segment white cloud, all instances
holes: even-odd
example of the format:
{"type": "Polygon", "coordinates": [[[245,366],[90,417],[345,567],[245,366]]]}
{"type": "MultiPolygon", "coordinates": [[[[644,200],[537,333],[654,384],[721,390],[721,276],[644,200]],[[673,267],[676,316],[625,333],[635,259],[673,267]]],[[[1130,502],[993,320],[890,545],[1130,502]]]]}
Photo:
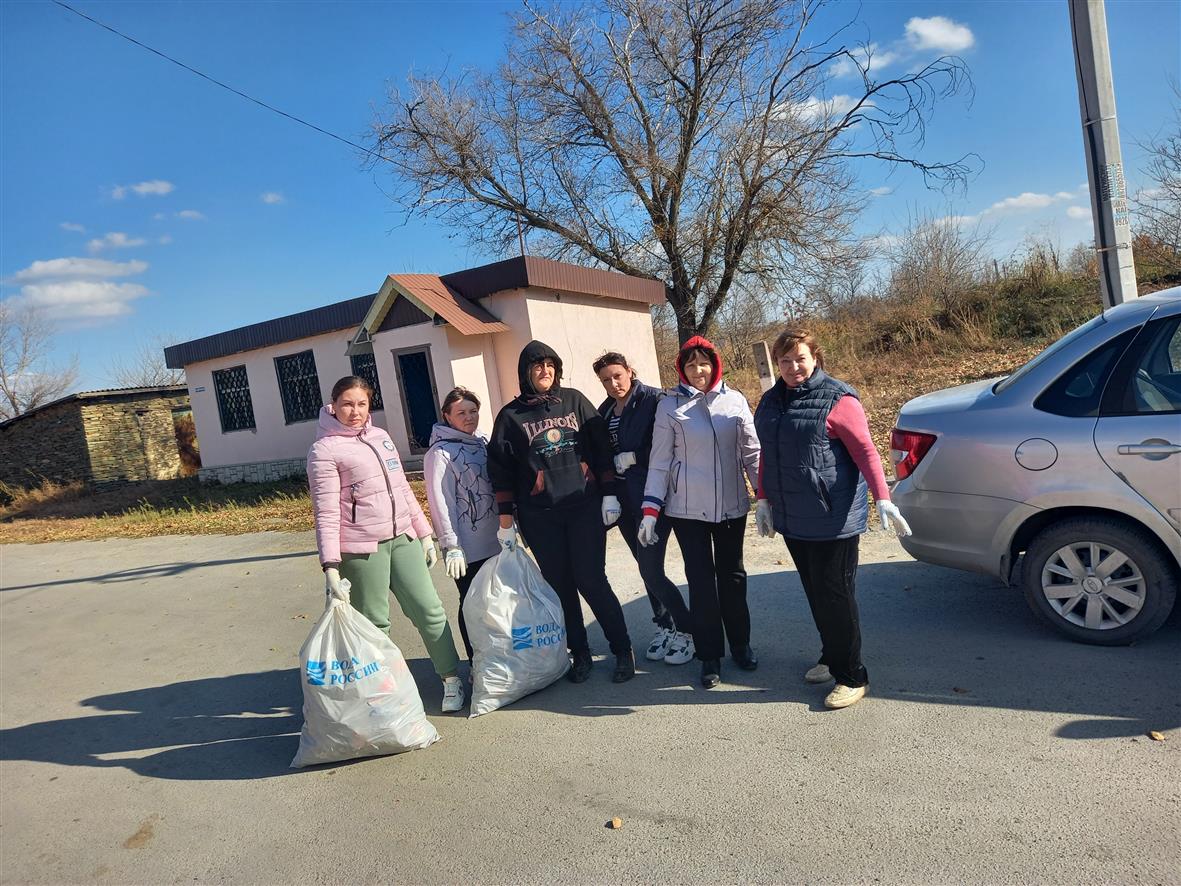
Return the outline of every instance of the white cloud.
{"type": "Polygon", "coordinates": [[[157,221],[162,221],[167,218],[167,214],[162,212],[158,212],[153,215],[153,219],[157,221]]]}
{"type": "Polygon", "coordinates": [[[171,235],[166,234],[159,237],[157,241],[159,245],[167,245],[172,243],[173,239],[171,235]]]}
{"type": "Polygon", "coordinates": [[[1065,191],[1060,191],[1053,194],[1024,192],[1016,196],[1006,198],[991,205],[988,209],[984,210],[984,214],[993,214],[1014,211],[1021,211],[1045,208],[1055,203],[1075,199],[1075,195],[1065,191]]]}
{"type": "Polygon", "coordinates": [[[83,278],[113,278],[137,275],[149,268],[146,262],[135,260],[124,262],[116,262],[103,259],[76,257],[65,257],[55,259],[34,261],[31,265],[12,276],[11,282],[19,282],[78,279],[83,278]]]}
{"type": "Polygon", "coordinates": [[[59,226],[62,230],[79,233],[85,233],[86,229],[83,225],[70,222],[62,222],[59,226]]]}
{"type": "MultiPolygon", "coordinates": [[[[823,99],[814,96],[794,105],[795,111],[801,116],[809,120],[824,120],[843,115],[856,105],[858,100],[852,96],[842,94],[823,99]]],[[[872,103],[866,102],[863,107],[872,107],[872,103]]]]}
{"type": "Polygon", "coordinates": [[[912,17],[905,26],[906,40],[916,50],[934,50],[940,52],[960,52],[972,47],[975,42],[973,33],[968,27],[943,16],[935,16],[928,18],[912,17]]]}
{"type": "Polygon", "coordinates": [[[131,248],[144,245],[146,241],[141,238],[133,238],[122,232],[109,232],[102,237],[90,240],[87,245],[89,251],[95,253],[108,249],[131,248]]]}
{"type": "Polygon", "coordinates": [[[1091,219],[1091,212],[1090,208],[1078,206],[1071,206],[1067,208],[1066,213],[1069,218],[1076,219],[1091,219]]]}
{"type": "Polygon", "coordinates": [[[187,220],[205,220],[206,216],[198,210],[186,209],[176,213],[176,218],[187,220]]]}
{"type": "Polygon", "coordinates": [[[129,191],[133,192],[139,196],[164,196],[175,190],[174,184],[168,181],[157,179],[130,185],[119,185],[112,188],[110,195],[113,199],[120,200],[124,199],[129,191]]]}
{"type": "Polygon", "coordinates": [[[981,217],[978,213],[977,215],[948,215],[935,220],[933,223],[935,226],[946,225],[951,225],[958,226],[978,223],[981,217]]]}
{"type": "Polygon", "coordinates": [[[140,284],[132,283],[119,283],[107,280],[66,280],[64,281],[28,284],[22,287],[20,294],[11,300],[20,304],[43,309],[47,315],[56,319],[74,320],[81,319],[110,318],[132,313],[130,302],[149,294],[149,290],[140,284]]]}
{"type": "Polygon", "coordinates": [[[871,74],[891,64],[900,58],[900,54],[896,51],[880,48],[878,44],[872,43],[867,46],[856,47],[849,50],[849,55],[853,57],[843,56],[830,66],[829,73],[834,77],[840,77],[858,74],[861,69],[865,69],[867,74],[871,74]]]}
{"type": "Polygon", "coordinates": [[[266,192],[260,195],[260,198],[263,203],[270,205],[281,204],[286,200],[280,192],[266,192]]]}
{"type": "Polygon", "coordinates": [[[12,302],[42,309],[52,318],[67,320],[106,318],[132,313],[131,302],[149,294],[149,290],[141,284],[111,279],[142,274],[149,266],[143,261],[116,262],[95,258],[65,257],[34,262],[14,275],[9,282],[23,283],[19,294],[11,298],[12,302]]]}
{"type": "Polygon", "coordinates": [[[891,194],[893,190],[892,187],[886,186],[882,186],[869,189],[868,193],[876,197],[885,196],[891,194]]]}

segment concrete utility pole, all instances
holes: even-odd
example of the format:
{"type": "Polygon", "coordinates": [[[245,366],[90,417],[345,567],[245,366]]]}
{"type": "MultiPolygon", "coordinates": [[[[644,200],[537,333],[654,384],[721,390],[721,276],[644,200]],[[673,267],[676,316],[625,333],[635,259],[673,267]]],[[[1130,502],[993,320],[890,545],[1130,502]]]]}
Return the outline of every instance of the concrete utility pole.
{"type": "Polygon", "coordinates": [[[1116,108],[1107,36],[1104,0],[1068,0],[1080,102],[1084,148],[1089,180],[1102,301],[1107,308],[1138,297],[1129,223],[1129,211],[1117,124],[1116,108]]]}

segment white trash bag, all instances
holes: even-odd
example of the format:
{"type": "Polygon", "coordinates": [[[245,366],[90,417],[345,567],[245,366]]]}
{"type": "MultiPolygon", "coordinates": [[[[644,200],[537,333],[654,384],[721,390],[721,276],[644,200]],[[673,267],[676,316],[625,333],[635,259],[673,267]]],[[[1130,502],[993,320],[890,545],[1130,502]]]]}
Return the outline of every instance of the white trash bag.
{"type": "Polygon", "coordinates": [[[544,688],[562,677],[570,667],[562,607],[556,593],[545,581],[538,567],[520,545],[503,551],[483,565],[470,586],[462,609],[473,651],[473,682],[470,717],[488,713],[544,688]]]}
{"type": "Polygon", "coordinates": [[[293,768],[371,756],[394,754],[431,745],[440,738],[434,726],[427,720],[418,690],[398,647],[347,601],[348,581],[340,581],[346,599],[328,598],[325,609],[300,651],[304,722],[298,750],[291,764],[293,768]]]}

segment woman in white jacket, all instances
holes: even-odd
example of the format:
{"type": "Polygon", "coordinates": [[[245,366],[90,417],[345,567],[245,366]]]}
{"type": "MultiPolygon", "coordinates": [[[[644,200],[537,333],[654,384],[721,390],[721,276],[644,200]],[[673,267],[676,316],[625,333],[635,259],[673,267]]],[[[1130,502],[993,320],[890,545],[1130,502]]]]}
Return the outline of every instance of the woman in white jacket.
{"type": "Polygon", "coordinates": [[[698,335],[688,340],[678,354],[675,365],[682,383],[667,394],[657,407],[638,540],[648,546],[656,540],[656,521],[662,509],[667,514],[682,552],[689,589],[691,622],[697,657],[702,663],[701,684],[708,689],[720,683],[720,662],[728,639],[732,659],[744,670],[754,670],[759,662],[750,643],[750,617],[746,599],[747,579],[742,560],[746,521],[751,504],[746,479],[757,490],[760,450],[750,407],[742,394],[723,383],[721,359],[713,343],[698,335]]]}
{"type": "Polygon", "coordinates": [[[458,386],[446,395],[440,408],[445,422],[435,424],[424,460],[424,472],[432,523],[444,555],[445,569],[459,589],[459,626],[469,662],[473,656],[463,613],[463,603],[472,581],[485,561],[499,552],[497,508],[487,470],[486,439],[476,431],[479,421],[480,400],[473,392],[458,386]]]}

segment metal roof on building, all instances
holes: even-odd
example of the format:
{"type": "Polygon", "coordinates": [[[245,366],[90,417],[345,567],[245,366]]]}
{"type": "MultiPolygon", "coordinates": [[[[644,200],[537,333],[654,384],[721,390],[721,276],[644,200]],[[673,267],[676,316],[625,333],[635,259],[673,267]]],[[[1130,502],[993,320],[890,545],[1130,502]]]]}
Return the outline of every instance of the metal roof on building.
{"type": "Polygon", "coordinates": [[[664,303],[666,296],[664,283],[658,280],[642,278],[611,271],[589,268],[538,257],[526,256],[513,258],[476,268],[445,275],[440,278],[444,284],[453,288],[469,300],[479,299],[500,291],[535,286],[596,296],[618,298],[652,304],[664,303]]]}

